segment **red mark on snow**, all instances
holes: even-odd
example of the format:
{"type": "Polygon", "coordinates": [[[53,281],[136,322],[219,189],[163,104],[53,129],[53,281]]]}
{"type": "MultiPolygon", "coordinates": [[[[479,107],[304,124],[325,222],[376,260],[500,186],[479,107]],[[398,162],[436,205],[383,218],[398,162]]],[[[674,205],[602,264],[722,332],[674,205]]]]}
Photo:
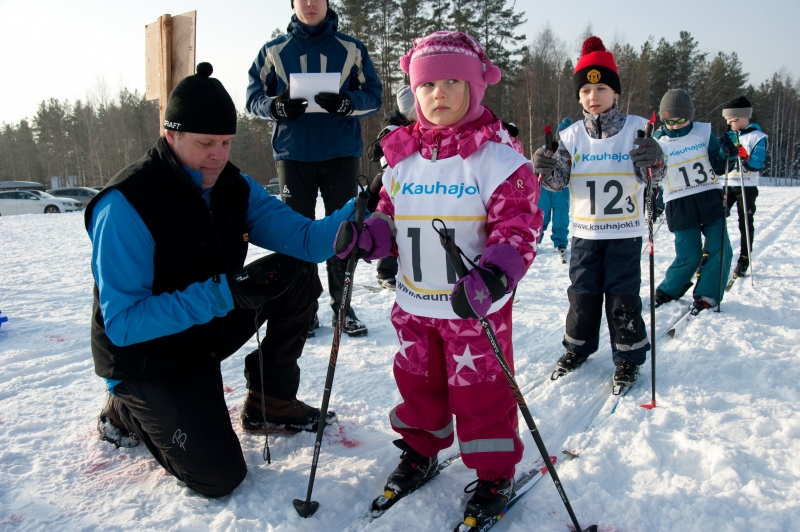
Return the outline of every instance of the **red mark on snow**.
{"type": "Polygon", "coordinates": [[[343,426],[339,426],[339,434],[340,440],[345,447],[350,448],[354,448],[360,446],[361,442],[354,440],[348,438],[345,433],[345,429],[343,426]]]}
{"type": "Polygon", "coordinates": [[[225,387],[224,385],[224,392],[227,393],[231,393],[235,391],[235,388],[231,387],[226,385],[225,387]]]}
{"type": "Polygon", "coordinates": [[[21,523],[25,520],[25,516],[17,514],[10,514],[9,517],[0,522],[0,528],[5,529],[8,527],[14,526],[21,523]]]}
{"type": "Polygon", "coordinates": [[[55,340],[55,341],[60,343],[65,341],[65,338],[61,336],[53,335],[47,335],[46,338],[49,338],[55,340]]]}

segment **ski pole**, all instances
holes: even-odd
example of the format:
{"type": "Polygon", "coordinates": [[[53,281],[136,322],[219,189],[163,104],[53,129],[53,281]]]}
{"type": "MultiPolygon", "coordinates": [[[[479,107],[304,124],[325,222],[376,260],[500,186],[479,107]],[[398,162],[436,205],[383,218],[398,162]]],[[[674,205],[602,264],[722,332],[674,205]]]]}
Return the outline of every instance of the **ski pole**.
{"type": "Polygon", "coordinates": [[[729,171],[729,164],[726,151],[726,166],[724,180],[722,204],[723,204],[722,229],[722,239],[720,253],[720,267],[718,303],[716,312],[721,312],[721,302],[724,286],[724,265],[725,243],[727,228],[727,194],[729,171]]]}
{"type": "MultiPolygon", "coordinates": [[[[545,150],[545,155],[551,156],[554,155],[558,148],[558,144],[555,140],[552,131],[552,125],[546,125],[544,130],[545,138],[545,143],[543,147],[545,150]]],[[[543,178],[543,174],[539,174],[539,178],[538,181],[540,186],[543,178]]]]}
{"type": "MultiPolygon", "coordinates": [[[[746,199],[744,181],[744,173],[745,171],[743,167],[741,157],[739,157],[737,151],[737,159],[739,167],[740,184],[744,221],[746,240],[751,279],[751,286],[754,286],[754,273],[750,235],[748,219],[747,201],[746,199]]],[[[739,134],[737,130],[737,146],[739,134]]]]}
{"type": "MultiPolygon", "coordinates": [[[[338,356],[341,336],[347,312],[350,306],[353,276],[358,259],[358,246],[354,246],[351,252],[346,266],[341,299],[336,322],[335,322],[333,339],[320,414],[306,499],[293,499],[292,503],[298,514],[304,518],[313,515],[319,507],[319,503],[311,500],[316,470],[320,452],[325,423],[338,356]]],[[[369,195],[368,187],[369,183],[365,176],[359,175],[357,179],[361,190],[357,196],[355,214],[355,220],[356,232],[354,236],[356,240],[362,228],[369,195]]]]}
{"type": "MultiPolygon", "coordinates": [[[[651,346],[651,371],[652,401],[639,406],[648,409],[652,409],[656,407],[656,338],[655,327],[656,323],[655,310],[655,288],[654,265],[654,243],[653,218],[656,198],[655,196],[651,168],[647,167],[648,185],[647,189],[649,201],[649,209],[650,213],[648,225],[649,270],[650,290],[650,300],[651,328],[650,334],[651,346]]],[[[638,131],[639,138],[652,138],[656,118],[656,114],[654,110],[651,120],[645,127],[645,131],[638,131]]]]}
{"type": "MultiPolygon", "coordinates": [[[[483,316],[478,319],[510,386],[518,406],[541,455],[547,465],[550,456],[538,431],[532,416],[520,389],[512,373],[489,321],[483,316]]],[[[459,279],[467,274],[467,270],[461,258],[461,251],[455,243],[442,220],[437,218],[432,221],[432,226],[439,236],[440,242],[443,247],[450,262],[454,267],[456,275],[459,279]],[[441,230],[436,227],[437,221],[441,226],[441,230]]],[[[575,515],[553,464],[549,462],[548,467],[554,483],[576,530],[586,532],[597,532],[597,525],[592,525],[584,530],[580,525],[575,515]]]]}

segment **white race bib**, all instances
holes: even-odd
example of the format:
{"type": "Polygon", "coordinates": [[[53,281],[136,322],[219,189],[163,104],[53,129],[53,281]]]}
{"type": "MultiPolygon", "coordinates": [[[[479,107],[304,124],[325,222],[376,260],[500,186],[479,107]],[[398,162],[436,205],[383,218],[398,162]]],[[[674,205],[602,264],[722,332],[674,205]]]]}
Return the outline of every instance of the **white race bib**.
{"type": "Polygon", "coordinates": [[[704,191],[713,188],[722,190],[722,184],[712,169],[708,154],[708,147],[711,134],[711,125],[707,123],[693,123],[691,131],[683,137],[671,138],[666,135],[657,140],[663,149],[667,171],[666,176],[662,183],[663,193],[665,202],[704,191]]]}

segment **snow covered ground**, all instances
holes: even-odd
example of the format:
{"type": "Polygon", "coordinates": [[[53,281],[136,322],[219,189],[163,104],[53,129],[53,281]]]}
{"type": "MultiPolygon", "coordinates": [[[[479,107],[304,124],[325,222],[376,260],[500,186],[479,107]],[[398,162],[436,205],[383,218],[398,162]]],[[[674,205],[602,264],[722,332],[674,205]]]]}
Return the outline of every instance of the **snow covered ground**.
{"type": "MultiPolygon", "coordinates": [[[[514,330],[517,377],[551,454],[559,456],[558,470],[582,526],[597,523],[601,531],[780,531],[793,529],[800,518],[800,309],[800,188],[763,187],[758,202],[753,266],[757,284],[741,278],[723,303],[721,315],[707,310],[675,341],[663,335],[689,304],[689,298],[659,308],[657,319],[658,407],[651,411],[638,406],[651,400],[649,362],[638,385],[619,402],[609,396],[613,369],[605,331],[599,352],[580,370],[555,382],[548,380],[561,349],[569,278],[546,234],[543,248],[517,293],[514,330]],[[564,449],[578,450],[581,457],[567,461],[564,449]]],[[[198,496],[161,470],[143,447],[121,451],[96,439],[95,420],[104,402],[104,384],[93,372],[89,341],[91,298],[90,246],[80,214],[0,217],[0,309],[10,319],[0,327],[0,530],[209,530],[340,531],[365,511],[398,461],[387,413],[399,400],[391,371],[397,340],[388,318],[394,294],[356,288],[352,305],[371,329],[366,339],[343,338],[331,403],[341,421],[326,434],[313,495],[321,506],[315,516],[305,520],[297,516],[290,499],[305,497],[315,435],[271,436],[272,466],[261,461],[263,437],[240,434],[249,474],[232,495],[214,501],[198,496]]],[[[475,477],[459,461],[422,491],[400,503],[365,530],[449,531],[458,523],[467,496],[461,489],[475,477]]],[[[536,485],[494,530],[564,532],[570,521],[548,476],[536,485]]],[[[332,338],[329,306],[322,304],[322,327],[305,348],[300,398],[319,405],[332,338]]],[[[254,338],[222,366],[231,418],[236,421],[245,392],[241,359],[256,346],[254,338]]],[[[659,282],[673,257],[673,236],[663,226],[656,238],[656,277],[659,282]]],[[[529,433],[523,434],[526,450],[518,472],[531,467],[539,456],[529,433]]],[[[355,277],[358,284],[374,285],[374,266],[360,263],[355,277]]],[[[645,254],[642,293],[646,306],[649,292],[645,254]]],[[[728,222],[738,249],[736,217],[728,222]]],[[[251,259],[264,253],[252,247],[251,259]]]]}

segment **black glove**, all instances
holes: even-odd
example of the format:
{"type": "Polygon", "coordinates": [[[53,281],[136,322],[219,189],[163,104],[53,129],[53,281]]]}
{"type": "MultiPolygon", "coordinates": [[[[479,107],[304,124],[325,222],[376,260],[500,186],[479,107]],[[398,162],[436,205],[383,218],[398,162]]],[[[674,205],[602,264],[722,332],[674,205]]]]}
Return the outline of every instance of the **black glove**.
{"type": "Polygon", "coordinates": [[[534,170],[535,172],[544,176],[548,176],[552,174],[557,165],[557,159],[551,156],[546,156],[545,149],[540,147],[534,152],[533,159],[534,170]]]}
{"type": "Polygon", "coordinates": [[[628,152],[634,164],[640,168],[647,168],[655,165],[663,161],[663,151],[657,141],[652,138],[636,138],[632,142],[640,147],[628,152]]]}
{"type": "Polygon", "coordinates": [[[261,258],[247,265],[242,269],[226,276],[227,282],[234,300],[235,308],[256,309],[277,298],[284,294],[291,284],[297,264],[297,260],[281,254],[275,253],[261,258]]]}
{"type": "Polygon", "coordinates": [[[315,96],[314,99],[317,104],[329,113],[342,116],[349,115],[352,111],[352,102],[345,94],[339,93],[334,93],[322,92],[315,96]]]}
{"type": "Polygon", "coordinates": [[[308,100],[304,98],[290,98],[290,93],[288,85],[282,93],[274,98],[271,105],[271,113],[274,119],[283,119],[294,120],[301,116],[305,112],[308,105],[308,100]]]}

